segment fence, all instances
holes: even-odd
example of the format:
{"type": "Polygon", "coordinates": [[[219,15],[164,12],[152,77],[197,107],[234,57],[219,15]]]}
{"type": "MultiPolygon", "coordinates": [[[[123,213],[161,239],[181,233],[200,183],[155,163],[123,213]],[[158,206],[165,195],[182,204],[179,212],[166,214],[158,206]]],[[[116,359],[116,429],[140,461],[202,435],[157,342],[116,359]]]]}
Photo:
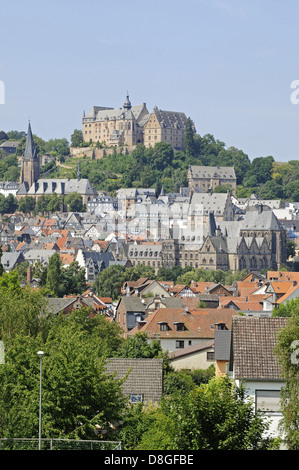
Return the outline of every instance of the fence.
{"type": "Polygon", "coordinates": [[[121,450],[121,442],[117,441],[107,441],[85,440],[56,439],[29,439],[15,438],[5,439],[1,438],[0,441],[0,450],[39,450],[39,443],[41,450],[81,450],[121,450]]]}

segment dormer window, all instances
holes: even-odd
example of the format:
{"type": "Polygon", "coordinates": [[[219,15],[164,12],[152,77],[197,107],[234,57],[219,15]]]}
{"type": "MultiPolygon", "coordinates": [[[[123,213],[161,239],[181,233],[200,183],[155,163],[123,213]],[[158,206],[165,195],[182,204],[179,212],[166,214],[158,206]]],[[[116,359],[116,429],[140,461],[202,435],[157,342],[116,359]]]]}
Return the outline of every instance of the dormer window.
{"type": "Polygon", "coordinates": [[[158,322],[158,323],[160,327],[160,331],[168,331],[169,329],[168,323],[166,322],[158,322]]]}
{"type": "Polygon", "coordinates": [[[182,322],[174,322],[174,324],[177,332],[178,331],[185,331],[186,329],[185,324],[182,322]]]}

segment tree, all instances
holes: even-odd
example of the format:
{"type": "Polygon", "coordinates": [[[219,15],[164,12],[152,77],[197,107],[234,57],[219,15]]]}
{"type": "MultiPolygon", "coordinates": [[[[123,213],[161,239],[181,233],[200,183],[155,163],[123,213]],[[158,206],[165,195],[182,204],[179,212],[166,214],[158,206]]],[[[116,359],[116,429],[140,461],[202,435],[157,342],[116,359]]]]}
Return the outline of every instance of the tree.
{"type": "Polygon", "coordinates": [[[285,380],[285,385],[281,391],[281,409],[283,417],[280,425],[284,433],[286,442],[289,450],[299,450],[299,413],[298,409],[299,395],[299,306],[299,300],[297,297],[294,302],[290,302],[288,306],[291,314],[285,327],[278,334],[276,350],[277,359],[281,367],[282,375],[285,380]]]}
{"type": "Polygon", "coordinates": [[[252,160],[250,167],[247,172],[246,175],[246,179],[250,176],[255,176],[257,180],[257,182],[263,184],[272,179],[272,175],[274,159],[271,155],[267,157],[258,157],[252,160]]]}
{"type": "Polygon", "coordinates": [[[135,281],[142,277],[143,278],[155,279],[155,269],[151,266],[141,265],[137,265],[132,268],[129,268],[126,270],[127,274],[127,280],[134,281],[135,281]]]}
{"type": "Polygon", "coordinates": [[[187,157],[194,157],[196,153],[196,146],[194,136],[195,133],[194,128],[194,124],[190,117],[186,119],[185,129],[184,150],[185,153],[187,157]]]}
{"type": "Polygon", "coordinates": [[[51,139],[45,144],[45,148],[47,152],[51,152],[55,155],[62,155],[64,156],[69,155],[70,152],[69,148],[69,144],[66,138],[62,138],[60,139],[54,138],[56,139],[51,139]]]}
{"type": "Polygon", "coordinates": [[[63,206],[63,196],[58,196],[57,193],[54,193],[50,196],[47,207],[49,213],[57,212],[61,211],[63,206]]]}
{"type": "Polygon", "coordinates": [[[258,195],[263,199],[279,199],[283,197],[283,189],[281,185],[272,180],[268,180],[258,191],[258,195]]]}
{"type": "Polygon", "coordinates": [[[8,140],[8,136],[4,131],[0,130],[0,141],[4,141],[8,140]]]}
{"type": "Polygon", "coordinates": [[[276,448],[277,444],[273,439],[263,436],[269,425],[259,411],[255,412],[253,405],[246,397],[244,388],[235,386],[230,378],[224,376],[219,378],[214,377],[207,383],[193,388],[185,393],[177,392],[161,400],[161,406],[154,413],[153,420],[150,426],[142,435],[136,450],[246,450],[267,450],[276,448]]]}
{"type": "Polygon", "coordinates": [[[292,240],[291,239],[287,239],[287,258],[292,257],[294,257],[296,254],[296,250],[295,252],[296,247],[296,243],[292,240]]]}
{"type": "Polygon", "coordinates": [[[126,271],[124,267],[120,265],[114,265],[109,267],[108,267],[101,272],[99,274],[96,278],[93,287],[98,295],[105,297],[110,297],[114,300],[118,298],[120,294],[122,286],[126,279],[126,274],[125,276],[126,271]]]}
{"type": "Polygon", "coordinates": [[[85,269],[80,267],[77,262],[72,262],[69,266],[62,269],[61,272],[61,287],[60,294],[63,295],[77,294],[78,295],[82,294],[86,289],[87,286],[85,276],[85,269]]]}
{"type": "MultiPolygon", "coordinates": [[[[148,152],[151,154],[149,160],[148,158],[148,163],[150,168],[156,170],[163,170],[169,165],[171,165],[174,155],[173,147],[171,145],[164,142],[158,142],[154,147],[152,152],[148,152]]],[[[152,149],[147,149],[150,150],[152,149]]]]}
{"type": "Polygon", "coordinates": [[[155,358],[159,357],[162,358],[163,354],[160,343],[155,340],[149,344],[146,334],[142,332],[138,332],[133,336],[128,338],[124,344],[118,355],[119,357],[132,358],[155,358]]]}
{"type": "Polygon", "coordinates": [[[29,196],[24,196],[26,197],[21,198],[19,202],[19,211],[24,213],[25,214],[30,214],[34,211],[36,203],[34,198],[29,196]]]}
{"type": "Polygon", "coordinates": [[[5,198],[3,194],[0,194],[0,213],[3,214],[11,214],[15,212],[18,206],[18,203],[16,198],[11,194],[10,194],[6,197],[5,198]]]}
{"type": "Polygon", "coordinates": [[[40,334],[45,335],[48,327],[45,316],[42,315],[45,309],[45,300],[40,291],[33,290],[28,287],[21,287],[17,271],[13,271],[8,273],[4,273],[0,278],[0,340],[5,342],[12,340],[19,334],[29,335],[34,337],[40,334]]]}
{"type": "Polygon", "coordinates": [[[218,166],[233,166],[235,170],[237,180],[237,184],[241,184],[243,180],[244,176],[250,168],[250,160],[247,154],[240,150],[235,147],[230,147],[227,149],[221,149],[218,155],[218,166]]]}
{"type": "Polygon", "coordinates": [[[83,202],[82,197],[80,194],[76,193],[69,193],[65,198],[65,203],[66,203],[68,207],[68,211],[73,212],[82,212],[83,210],[83,202]]]}
{"type": "Polygon", "coordinates": [[[4,271],[3,264],[2,266],[1,260],[3,253],[2,247],[0,244],[0,277],[3,275],[4,271]]]}
{"type": "Polygon", "coordinates": [[[71,146],[74,147],[80,147],[83,142],[83,135],[82,130],[75,129],[72,135],[71,136],[71,146]]]}
{"type": "Polygon", "coordinates": [[[108,376],[105,371],[105,362],[98,355],[98,350],[94,335],[92,338],[79,321],[73,321],[71,316],[67,318],[59,316],[52,323],[50,330],[44,342],[40,336],[36,337],[21,335],[16,336],[13,341],[6,343],[5,364],[1,364],[0,373],[0,430],[1,436],[5,438],[14,437],[33,438],[38,436],[39,380],[39,363],[36,352],[41,349],[44,351],[43,366],[42,437],[51,438],[88,439],[97,439],[95,432],[98,426],[109,432],[112,424],[120,420],[122,412],[125,406],[125,400],[121,388],[121,381],[112,376],[108,376]]]}
{"type": "Polygon", "coordinates": [[[49,212],[48,207],[50,200],[51,195],[46,195],[42,194],[37,200],[36,205],[36,209],[38,213],[44,214],[49,212]]]}
{"type": "Polygon", "coordinates": [[[61,267],[62,263],[61,262],[58,254],[54,253],[49,259],[47,271],[46,283],[46,287],[51,291],[52,291],[55,296],[59,297],[61,294],[61,282],[62,278],[61,267]]]}

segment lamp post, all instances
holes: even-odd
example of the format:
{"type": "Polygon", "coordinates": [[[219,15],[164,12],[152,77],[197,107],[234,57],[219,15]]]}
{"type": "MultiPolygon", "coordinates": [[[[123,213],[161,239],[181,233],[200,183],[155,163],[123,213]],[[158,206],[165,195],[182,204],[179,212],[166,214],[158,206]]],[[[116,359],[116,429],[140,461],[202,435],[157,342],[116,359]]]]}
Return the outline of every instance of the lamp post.
{"type": "Polygon", "coordinates": [[[41,411],[42,399],[42,360],[44,353],[43,351],[38,351],[38,353],[37,353],[40,359],[40,389],[39,408],[39,450],[41,450],[41,419],[42,415],[41,411]]]}

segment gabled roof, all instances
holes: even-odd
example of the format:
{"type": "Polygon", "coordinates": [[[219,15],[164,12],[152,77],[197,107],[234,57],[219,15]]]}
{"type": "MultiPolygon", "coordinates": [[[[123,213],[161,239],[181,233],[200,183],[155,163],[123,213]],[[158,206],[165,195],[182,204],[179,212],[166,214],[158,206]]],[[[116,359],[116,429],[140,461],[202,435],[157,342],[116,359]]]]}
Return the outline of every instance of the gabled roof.
{"type": "Polygon", "coordinates": [[[214,339],[214,332],[218,323],[224,323],[229,330],[231,328],[232,318],[239,315],[238,312],[231,309],[209,309],[211,308],[195,309],[189,312],[188,312],[183,308],[160,308],[146,317],[146,323],[140,328],[137,327],[130,331],[130,335],[134,334],[138,331],[146,332],[149,338],[154,338],[159,337],[160,339],[183,338],[195,338],[214,339]],[[175,323],[182,323],[186,326],[184,331],[178,331],[175,327],[175,323]],[[160,331],[160,322],[169,324],[169,329],[166,331],[160,331]]]}
{"type": "Polygon", "coordinates": [[[289,300],[289,298],[293,298],[293,294],[296,294],[295,297],[299,297],[299,286],[298,284],[294,285],[292,284],[283,296],[279,298],[276,302],[279,305],[289,300]]]}
{"type": "Polygon", "coordinates": [[[125,296],[123,297],[122,298],[122,302],[126,311],[137,312],[145,312],[145,304],[140,301],[142,300],[138,297],[130,296],[125,296]]]}
{"type": "Polygon", "coordinates": [[[209,178],[207,179],[213,178],[236,179],[236,177],[234,167],[230,167],[208,166],[196,166],[190,165],[189,169],[193,178],[209,178]]]}
{"type": "Polygon", "coordinates": [[[180,129],[185,129],[186,122],[187,120],[186,116],[183,112],[167,111],[158,109],[155,105],[153,112],[156,116],[161,126],[161,127],[165,128],[180,129]]]}
{"type": "Polygon", "coordinates": [[[232,330],[232,358],[230,366],[230,370],[234,370],[234,378],[238,379],[255,380],[282,380],[281,372],[274,350],[276,346],[278,333],[287,325],[288,318],[276,317],[241,317],[233,317],[232,330]]]}

